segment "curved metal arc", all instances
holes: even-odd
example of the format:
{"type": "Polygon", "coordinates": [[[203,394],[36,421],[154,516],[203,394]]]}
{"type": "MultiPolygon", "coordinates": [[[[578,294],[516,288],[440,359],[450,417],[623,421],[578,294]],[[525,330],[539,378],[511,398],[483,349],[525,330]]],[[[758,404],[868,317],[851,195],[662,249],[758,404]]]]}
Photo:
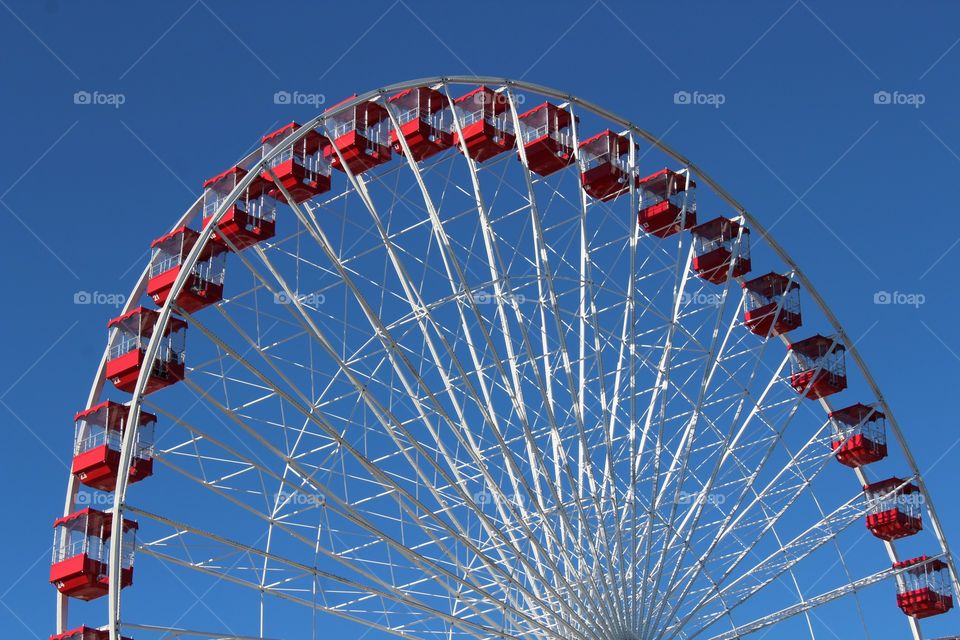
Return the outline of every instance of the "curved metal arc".
{"type": "MultiPolygon", "coordinates": [[[[107,359],[112,342],[108,340],[95,374],[94,381],[87,395],[86,407],[92,407],[100,400],[106,380],[105,375],[107,359]]],[[[127,313],[136,307],[140,298],[144,295],[149,277],[150,264],[148,262],[132,289],[120,313],[122,315],[127,313]]],[[[68,630],[69,598],[57,591],[57,633],[62,634],[68,630]]],[[[76,477],[70,472],[68,480],[63,512],[64,517],[73,512],[80,487],[76,477]]],[[[186,223],[191,217],[195,215],[201,205],[203,196],[201,195],[181,216],[171,229],[171,231],[186,223]]]]}
{"type": "MultiPolygon", "coordinates": [[[[108,560],[108,599],[109,631],[111,640],[122,640],[120,633],[120,581],[123,522],[123,511],[133,451],[138,431],[140,411],[145,389],[164,336],[164,329],[170,320],[174,304],[188,279],[206,244],[210,239],[216,226],[225,213],[257,177],[261,167],[266,166],[266,162],[282,152],[284,147],[279,145],[259,161],[238,183],[221,204],[200,233],[196,242],[184,259],[183,264],[171,288],[170,294],[161,309],[143,357],[144,365],[141,369],[129,404],[128,425],[133,426],[125,431],[122,440],[117,482],[115,487],[110,552],[108,560]]],[[[310,130],[305,130],[294,136],[298,139],[305,136],[310,130]]]]}

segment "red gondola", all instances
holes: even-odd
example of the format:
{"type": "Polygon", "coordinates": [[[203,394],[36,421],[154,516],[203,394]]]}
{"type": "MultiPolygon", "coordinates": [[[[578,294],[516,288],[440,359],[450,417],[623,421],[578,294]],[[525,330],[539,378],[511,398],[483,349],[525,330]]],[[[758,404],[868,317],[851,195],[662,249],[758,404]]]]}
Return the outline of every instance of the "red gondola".
{"type": "Polygon", "coordinates": [[[689,172],[679,173],[666,168],[640,180],[639,184],[641,197],[638,221],[643,231],[660,238],[666,238],[682,230],[693,228],[697,224],[695,194],[696,183],[689,177],[689,172]]]}
{"type": "Polygon", "coordinates": [[[739,277],[751,271],[750,246],[750,230],[735,220],[719,217],[690,229],[694,239],[694,256],[692,265],[698,276],[714,284],[722,284],[730,277],[739,277]]]}
{"type": "Polygon", "coordinates": [[[953,599],[948,566],[941,559],[929,559],[926,555],[895,563],[893,569],[907,568],[898,578],[897,606],[907,615],[920,619],[945,613],[953,607],[953,599]]]}
{"type": "MultiPolygon", "coordinates": [[[[260,174],[263,179],[274,183],[267,191],[268,195],[279,200],[284,197],[277,185],[282,185],[295,203],[300,204],[331,189],[331,169],[329,161],[323,157],[323,149],[329,145],[329,139],[312,130],[292,146],[286,148],[269,161],[267,168],[260,174]]],[[[301,125],[293,121],[261,139],[264,157],[300,129],[301,125]]]]}
{"type": "Polygon", "coordinates": [[[460,132],[463,137],[461,151],[465,148],[468,155],[477,162],[482,162],[513,148],[516,138],[506,113],[509,103],[507,98],[483,85],[454,101],[454,112],[460,128],[459,133],[455,126],[452,130],[453,144],[460,147],[461,143],[460,132]]]}
{"type": "Polygon", "coordinates": [[[868,505],[866,527],[878,538],[889,541],[913,535],[922,530],[922,496],[918,487],[899,478],[893,477],[864,486],[864,492],[868,505]]]}
{"type": "Polygon", "coordinates": [[[546,176],[572,164],[575,160],[571,128],[572,120],[570,112],[549,102],[545,102],[517,117],[520,123],[520,133],[529,169],[540,176],[546,176]]]}
{"type": "MultiPolygon", "coordinates": [[[[581,179],[581,186],[588,195],[602,201],[609,201],[629,192],[629,179],[630,169],[629,156],[630,142],[626,136],[616,134],[609,129],[580,143],[579,152],[581,179]]],[[[639,178],[635,181],[639,185],[639,178]]]]}
{"type": "Polygon", "coordinates": [[[744,322],[747,328],[752,332],[763,337],[779,335],[797,329],[802,323],[800,308],[799,285],[786,276],[772,272],[743,283],[742,287],[746,294],[744,322]]]}
{"type": "MultiPolygon", "coordinates": [[[[92,600],[107,594],[109,586],[108,579],[108,568],[111,534],[112,514],[86,508],[54,521],[53,559],[50,574],[50,581],[64,595],[83,600],[92,600]]],[[[131,585],[133,578],[133,554],[135,547],[135,534],[138,527],[136,522],[124,519],[123,524],[123,548],[121,552],[121,589],[131,585]]]]}
{"type": "MultiPolygon", "coordinates": [[[[130,409],[125,405],[110,401],[106,401],[75,415],[75,434],[72,473],[82,484],[104,491],[114,491],[118,477],[121,443],[130,409]]],[[[156,417],[141,410],[135,446],[128,478],[131,484],[152,475],[153,465],[153,440],[156,417]]]]}
{"type": "MultiPolygon", "coordinates": [[[[81,626],[61,634],[49,636],[49,640],[109,640],[109,630],[105,630],[93,629],[85,626],[81,626]]],[[[132,640],[124,636],[121,640],[132,640]]]]}
{"type": "Polygon", "coordinates": [[[848,407],[834,411],[829,414],[834,433],[831,445],[839,462],[853,468],[879,461],[888,455],[885,431],[885,415],[869,406],[858,403],[848,407]]]}
{"type": "Polygon", "coordinates": [[[353,175],[358,175],[391,159],[391,149],[389,145],[389,126],[388,113],[385,108],[374,102],[361,102],[353,107],[328,117],[325,126],[332,143],[325,147],[323,153],[325,159],[337,170],[344,171],[343,161],[353,175]]]}
{"type": "MultiPolygon", "coordinates": [[[[453,136],[444,117],[448,112],[448,102],[443,93],[428,87],[418,87],[402,91],[389,98],[388,102],[397,109],[397,123],[415,161],[420,162],[453,145],[453,136]]],[[[390,129],[390,141],[394,151],[403,155],[403,146],[400,142],[397,129],[390,129]]]]}
{"type": "Polygon", "coordinates": [[[791,367],[790,384],[799,393],[805,393],[807,398],[816,399],[828,396],[843,390],[847,385],[845,370],[845,346],[831,339],[818,334],[790,345],[791,367]]]}
{"type": "MultiPolygon", "coordinates": [[[[108,324],[108,330],[116,330],[116,336],[109,350],[106,365],[106,376],[119,390],[132,393],[144,362],[145,352],[159,316],[159,311],[139,307],[126,314],[111,320],[108,324]]],[[[145,388],[145,393],[150,393],[183,380],[185,369],[184,355],[186,323],[182,318],[170,317],[163,334],[163,338],[145,388]]]]}
{"type": "MultiPolygon", "coordinates": [[[[272,183],[258,175],[226,211],[218,223],[214,238],[225,237],[238,251],[275,236],[276,202],[269,194],[273,189],[272,183]]],[[[202,226],[204,227],[248,172],[241,167],[234,167],[203,182],[204,193],[202,226]]]]}
{"type": "MultiPolygon", "coordinates": [[[[176,304],[187,312],[192,313],[220,301],[222,297],[226,263],[227,245],[211,237],[202,249],[176,300],[176,304]]],[[[186,258],[199,239],[199,232],[187,227],[180,228],[156,240],[151,244],[152,252],[147,289],[147,293],[159,307],[164,305],[169,297],[174,283],[186,258]]]]}

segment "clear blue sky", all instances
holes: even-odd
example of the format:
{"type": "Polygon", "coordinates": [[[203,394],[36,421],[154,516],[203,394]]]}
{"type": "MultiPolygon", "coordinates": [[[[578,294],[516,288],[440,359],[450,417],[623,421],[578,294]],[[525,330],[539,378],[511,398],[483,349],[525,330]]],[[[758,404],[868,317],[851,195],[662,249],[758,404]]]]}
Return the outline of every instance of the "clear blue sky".
{"type": "Polygon", "coordinates": [[[274,93],[322,94],[330,105],[351,94],[400,80],[440,74],[473,73],[519,78],[567,90],[634,120],[698,163],[766,224],[820,289],[866,358],[907,434],[955,547],[960,519],[956,385],[960,343],[954,324],[960,310],[956,282],[960,252],[952,193],[960,168],[960,87],[960,5],[948,3],[782,1],[720,2],[444,2],[404,0],[308,3],[230,2],[91,2],[0,0],[0,76],[3,137],[0,219],[5,237],[0,269],[7,277],[0,327],[5,344],[0,396],[7,460],[0,468],[9,513],[2,537],[7,554],[0,586],[0,621],[12,636],[45,638],[53,629],[53,592],[47,580],[50,523],[62,508],[74,412],[81,409],[103,345],[110,306],[73,303],[77,292],[126,293],[140,269],[146,248],[196,196],[201,182],[244,154],[263,133],[317,112],[316,106],[275,104],[274,93]],[[880,291],[922,295],[920,306],[873,303],[880,291]],[[697,101],[723,104],[675,104],[674,95],[685,90],[697,101]],[[123,104],[75,104],[76,92],[89,92],[92,101],[123,104]]]}

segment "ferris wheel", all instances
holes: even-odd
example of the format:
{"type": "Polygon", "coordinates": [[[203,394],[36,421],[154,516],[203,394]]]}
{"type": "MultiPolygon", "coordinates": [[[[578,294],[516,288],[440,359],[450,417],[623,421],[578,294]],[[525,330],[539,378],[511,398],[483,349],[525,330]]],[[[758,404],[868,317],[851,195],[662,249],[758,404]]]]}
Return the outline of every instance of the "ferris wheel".
{"type": "Polygon", "coordinates": [[[572,95],[532,84],[495,78],[445,77],[404,82],[347,99],[302,125],[294,122],[263,138],[257,151],[205,182],[200,197],[152,243],[152,254],[122,314],[109,321],[108,340],[85,406],[77,413],[73,463],[63,516],[55,521],[51,581],[58,590],[57,640],[176,638],[317,638],[340,632],[423,639],[647,640],[740,638],[773,627],[780,637],[819,637],[825,624],[839,624],[845,637],[882,637],[875,607],[894,610],[914,638],[921,638],[921,620],[950,611],[959,578],[923,479],[892,413],[851,341],[814,287],[759,222],[695,165],[634,124],[572,95]]]}

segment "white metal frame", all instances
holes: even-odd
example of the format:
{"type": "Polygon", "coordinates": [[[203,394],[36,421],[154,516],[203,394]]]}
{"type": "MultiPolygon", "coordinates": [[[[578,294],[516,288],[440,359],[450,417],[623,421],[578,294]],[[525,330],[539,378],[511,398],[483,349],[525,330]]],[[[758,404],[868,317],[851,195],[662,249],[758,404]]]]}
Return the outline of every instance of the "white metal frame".
{"type": "MultiPolygon", "coordinates": [[[[503,521],[530,522],[551,519],[551,505],[570,505],[580,523],[590,520],[589,512],[603,514],[610,510],[630,516],[621,522],[645,533],[638,541],[647,553],[638,553],[636,548],[629,557],[644,556],[644,571],[615,567],[620,554],[626,549],[621,526],[613,533],[602,523],[598,531],[586,532],[567,519],[566,508],[555,508],[561,525],[544,546],[525,524],[520,530],[503,530],[477,507],[477,512],[488,535],[500,541],[492,556],[478,548],[473,549],[476,557],[492,574],[500,576],[498,589],[509,590],[515,581],[497,563],[507,556],[522,557],[521,544],[534,540],[535,549],[529,559],[521,559],[526,571],[540,578],[541,584],[516,585],[511,615],[521,617],[540,637],[578,637],[584,640],[606,640],[613,637],[662,638],[653,635],[661,618],[674,619],[674,612],[666,613],[667,598],[658,589],[664,574],[669,571],[668,585],[676,577],[681,563],[668,567],[674,549],[684,554],[702,516],[703,502],[689,512],[674,530],[675,509],[698,429],[718,431],[713,423],[698,424],[698,415],[706,399],[706,392],[717,369],[726,366],[718,359],[721,345],[728,346],[734,325],[721,326],[722,313],[717,314],[712,344],[708,345],[699,396],[691,403],[695,408],[666,471],[659,468],[665,451],[644,452],[644,443],[651,441],[653,432],[664,435],[665,403],[678,392],[669,385],[672,332],[659,362],[649,362],[637,353],[639,336],[625,314],[623,341],[637,357],[631,358],[622,349],[617,368],[615,390],[623,383],[635,388],[636,366],[655,371],[660,379],[647,407],[630,406],[631,424],[629,426],[632,467],[632,487],[643,473],[650,473],[650,463],[653,467],[653,492],[649,499],[654,506],[669,498],[667,490],[672,491],[674,504],[667,522],[657,522],[658,509],[648,509],[646,517],[636,511],[638,500],[632,500],[630,510],[620,506],[610,465],[594,470],[582,416],[585,371],[590,350],[584,341],[591,318],[595,320],[597,310],[587,308],[594,298],[587,289],[592,266],[585,222],[590,204],[581,192],[579,269],[582,275],[578,344],[568,345],[563,340],[549,253],[544,245],[534,183],[539,179],[525,168],[528,208],[537,250],[533,258],[542,277],[539,283],[541,299],[553,309],[554,330],[561,340],[559,367],[553,371],[544,360],[544,371],[535,372],[537,386],[545,399],[552,396],[551,380],[557,374],[566,378],[565,389],[576,394],[571,408],[580,433],[581,463],[575,471],[568,462],[561,462],[556,450],[548,457],[538,449],[537,440],[524,417],[523,388],[529,384],[520,380],[525,374],[518,370],[513,345],[523,344],[529,361],[537,360],[535,337],[526,333],[523,314],[510,292],[509,279],[493,235],[476,163],[463,153],[472,180],[477,214],[483,223],[485,245],[500,331],[507,337],[503,362],[497,375],[513,393],[514,409],[523,425],[529,464],[540,471],[531,484],[518,469],[509,470],[514,495],[529,495],[529,503],[516,505],[492,477],[486,483],[496,493],[495,502],[503,521]],[[590,555],[621,580],[609,584],[605,576],[578,574],[576,559],[567,554],[568,549],[590,555]],[[548,585],[547,575],[568,575],[571,590],[564,592],[548,585]],[[662,545],[658,558],[649,554],[654,536],[669,536],[671,543],[662,545]],[[558,627],[543,622],[558,606],[563,615],[554,617],[558,627]],[[640,597],[629,600],[626,595],[639,589],[640,597]],[[626,373],[621,377],[622,361],[627,360],[626,373]],[[571,488],[569,496],[558,491],[567,486],[571,488]],[[642,618],[649,624],[636,632],[642,618]]],[[[927,488],[891,408],[888,405],[850,337],[814,286],[779,244],[768,235],[761,223],[697,166],[633,123],[571,94],[524,82],[492,77],[449,76],[403,82],[357,96],[324,115],[317,116],[261,158],[259,148],[245,160],[255,165],[222,202],[203,230],[198,241],[183,263],[192,267],[181,270],[166,304],[160,309],[159,327],[165,326],[173,312],[173,304],[221,216],[274,157],[289,148],[315,128],[324,128],[324,118],[352,108],[363,101],[378,99],[387,108],[391,120],[396,124],[397,114],[385,98],[399,90],[421,86],[436,86],[448,92],[451,85],[479,85],[506,87],[501,94],[510,102],[508,116],[519,131],[516,91],[528,91],[563,102],[573,116],[579,109],[609,121],[626,130],[630,137],[631,175],[635,175],[636,140],[642,140],[669,156],[702,184],[708,186],[742,217],[742,221],[763,239],[790,270],[792,279],[800,283],[841,341],[875,397],[907,462],[912,479],[918,486],[926,502],[929,526],[941,550],[938,553],[948,564],[955,594],[960,594],[957,571],[927,488]]],[[[403,136],[399,136],[406,158],[397,158],[412,171],[429,214],[429,222],[445,256],[453,296],[458,296],[458,283],[462,283],[465,304],[461,307],[462,329],[470,337],[467,313],[479,320],[480,311],[447,237],[420,168],[413,160],[403,136]]],[[[120,471],[115,494],[112,540],[122,540],[122,519],[126,510],[155,519],[160,517],[127,505],[126,490],[149,367],[143,368],[130,404],[129,426],[123,436],[120,471]]],[[[415,286],[404,286],[403,294],[411,308],[422,312],[416,323],[432,354],[431,361],[442,373],[445,359],[451,357],[461,383],[468,381],[467,370],[444,341],[436,342],[430,336],[438,334],[429,305],[418,297],[415,286]]],[[[428,611],[476,637],[513,637],[496,628],[488,610],[466,600],[460,616],[457,612],[428,611]]],[[[451,394],[447,401],[456,408],[456,415],[448,415],[438,399],[426,399],[418,409],[422,416],[440,413],[448,425],[459,426],[457,437],[473,461],[482,469],[485,457],[491,454],[471,440],[462,408],[451,394]]],[[[389,232],[379,225],[376,207],[368,196],[364,176],[354,176],[344,162],[346,178],[368,210],[374,225],[390,255],[398,278],[404,283],[412,282],[401,262],[392,252],[389,232]]],[[[368,308],[367,319],[377,329],[386,351],[392,353],[394,372],[402,379],[412,398],[419,381],[416,370],[403,362],[402,350],[390,337],[390,328],[378,324],[377,313],[368,308]]],[[[863,514],[853,502],[840,511],[824,515],[825,522],[836,522],[836,528],[825,533],[816,528],[786,544],[819,546],[834,539],[841,529],[863,514]]],[[[119,584],[121,544],[111,545],[109,625],[112,640],[120,640],[121,604],[119,584]]],[[[327,344],[327,354],[337,354],[320,327],[316,326],[281,275],[273,271],[272,278],[294,302],[291,313],[297,314],[304,330],[321,344],[327,344]]],[[[819,604],[858,590],[870,583],[896,576],[897,572],[890,570],[851,583],[845,588],[831,591],[790,610],[789,615],[806,613],[819,604]]],[[[677,290],[674,292],[673,323],[678,329],[677,339],[696,339],[691,335],[683,335],[683,326],[676,320],[681,316],[681,300],[689,276],[688,257],[676,256],[677,290]]],[[[310,204],[296,205],[291,200],[290,208],[321,247],[326,241],[310,204]]],[[[454,584],[460,580],[451,572],[399,543],[391,543],[396,551],[407,555],[409,561],[432,571],[446,574],[454,584]]],[[[486,407],[484,417],[497,430],[498,417],[490,399],[490,391],[481,379],[479,386],[468,389],[481,408],[486,407]]],[[[631,237],[629,317],[645,302],[636,298],[635,276],[640,266],[635,263],[638,231],[631,237]]],[[[363,398],[385,428],[405,433],[402,423],[372,397],[363,398]]],[[[319,427],[336,436],[335,430],[326,425],[308,398],[288,396],[291,404],[302,404],[305,415],[319,427]]],[[[244,358],[204,329],[201,319],[188,317],[192,330],[200,332],[237,360],[257,372],[244,358]]],[[[751,421],[766,423],[757,411],[762,397],[742,420],[736,416],[730,425],[730,436],[739,437],[751,421]]],[[[87,407],[96,404],[103,391],[104,369],[110,345],[106,347],[89,394],[87,407]]],[[[790,562],[759,563],[750,573],[770,573],[768,581],[791,571],[790,562]]],[[[760,619],[714,638],[737,637],[752,630],[759,629],[777,621],[772,619],[760,619]]],[[[130,295],[124,313],[135,307],[140,296],[144,294],[149,266],[142,273],[130,295]]],[[[737,455],[732,446],[718,463],[701,495],[707,494],[724,463],[738,464],[737,455]]],[[[72,476],[68,480],[64,514],[73,512],[79,487],[72,476]]],[[[57,624],[60,633],[67,629],[68,599],[58,595],[57,624]]],[[[202,207],[202,195],[171,228],[171,231],[198,216],[202,207]]],[[[150,362],[157,356],[163,331],[155,331],[146,350],[145,361],[150,362]]],[[[494,339],[484,331],[471,337],[477,349],[495,349],[494,339]]],[[[381,597],[406,601],[403,593],[390,584],[382,584],[381,597]]],[[[790,465],[812,464],[808,447],[798,450],[790,465]]],[[[276,554],[243,547],[247,551],[260,555],[264,562],[283,562],[276,554]]],[[[544,403],[555,438],[559,438],[558,418],[552,415],[550,402],[544,403]]],[[[181,630],[177,634],[194,637],[226,637],[216,633],[181,630]]],[[[717,541],[736,530],[732,511],[717,541]]],[[[719,594],[708,591],[700,593],[702,606],[707,606],[719,594]]],[[[667,628],[673,635],[695,637],[682,632],[682,620],[667,628]]],[[[922,636],[918,623],[910,617],[911,633],[919,640],[922,636]]],[[[884,543],[891,561],[899,560],[893,543],[884,543]]],[[[630,187],[631,211],[636,211],[637,195],[633,182],[630,187]]],[[[613,433],[615,409],[603,420],[610,423],[604,433],[613,433]]],[[[207,535],[180,523],[167,522],[185,532],[207,535]]],[[[610,458],[616,445],[610,437],[602,445],[610,458]]],[[[345,503],[336,507],[352,517],[363,519],[345,503]]],[[[527,166],[522,140],[516,145],[523,167],[527,166]]],[[[575,147],[578,139],[576,118],[572,117],[571,132],[575,147]]],[[[230,416],[238,425],[257,437],[239,416],[230,416]]],[[[464,504],[477,506],[473,497],[459,491],[464,504]]],[[[461,480],[449,475],[446,481],[452,491],[461,480]]],[[[730,614],[726,607],[711,615],[714,620],[730,614]]],[[[350,283],[351,273],[340,265],[344,282],[350,283]]],[[[383,631],[397,632],[372,621],[365,622],[383,631]]],[[[149,630],[150,626],[124,623],[124,627],[149,630]]],[[[465,528],[446,533],[467,538],[465,528]]],[[[316,491],[323,491],[322,484],[314,481],[309,482],[316,491]]],[[[744,388],[738,417],[749,392],[744,388]]],[[[238,252],[235,252],[252,271],[254,266],[238,252]]],[[[328,247],[332,263],[338,264],[335,252],[328,247]]],[[[500,448],[506,447],[506,435],[500,434],[500,448]]],[[[861,470],[855,471],[860,482],[867,482],[861,470]]],[[[454,109],[454,130],[461,129],[454,109]]],[[[286,477],[276,479],[287,486],[292,482],[286,477]]],[[[204,390],[187,381],[198,395],[204,390]]],[[[265,584],[256,585],[262,592],[271,591],[265,584]]],[[[792,411],[797,412],[802,401],[799,397],[792,411]]],[[[288,467],[296,469],[296,460],[288,460],[288,467]]],[[[302,478],[311,476],[306,469],[300,469],[302,478]]],[[[442,548],[440,529],[435,542],[442,548]]],[[[547,335],[539,336],[545,350],[547,335]]],[[[808,446],[815,443],[819,433],[811,437],[808,446]]],[[[514,464],[512,456],[506,455],[507,465],[514,464]]],[[[349,367],[342,365],[343,374],[349,375],[349,367]]],[[[475,591],[479,586],[460,584],[475,591]]],[[[219,543],[239,545],[219,538],[219,543]]],[[[147,548],[147,554],[163,555],[147,548]]],[[[363,302],[358,288],[353,293],[363,302]]],[[[264,385],[271,385],[268,378],[262,378],[264,385]]],[[[610,396],[615,399],[620,395],[616,390],[610,396]]],[[[263,276],[264,287],[271,279],[263,276]]],[[[747,498],[747,486],[740,499],[747,498]]],[[[224,414],[230,414],[229,408],[222,407],[224,414]]],[[[380,481],[391,484],[385,475],[380,481]]],[[[547,316],[540,315],[544,327],[547,316]]],[[[748,510],[739,511],[741,519],[748,510]]],[[[352,382],[360,389],[359,379],[352,382]]],[[[264,253],[257,247],[258,258],[264,253]]],[[[659,449],[661,438],[655,437],[659,449]]],[[[829,410],[829,403],[820,401],[829,410]]]]}

